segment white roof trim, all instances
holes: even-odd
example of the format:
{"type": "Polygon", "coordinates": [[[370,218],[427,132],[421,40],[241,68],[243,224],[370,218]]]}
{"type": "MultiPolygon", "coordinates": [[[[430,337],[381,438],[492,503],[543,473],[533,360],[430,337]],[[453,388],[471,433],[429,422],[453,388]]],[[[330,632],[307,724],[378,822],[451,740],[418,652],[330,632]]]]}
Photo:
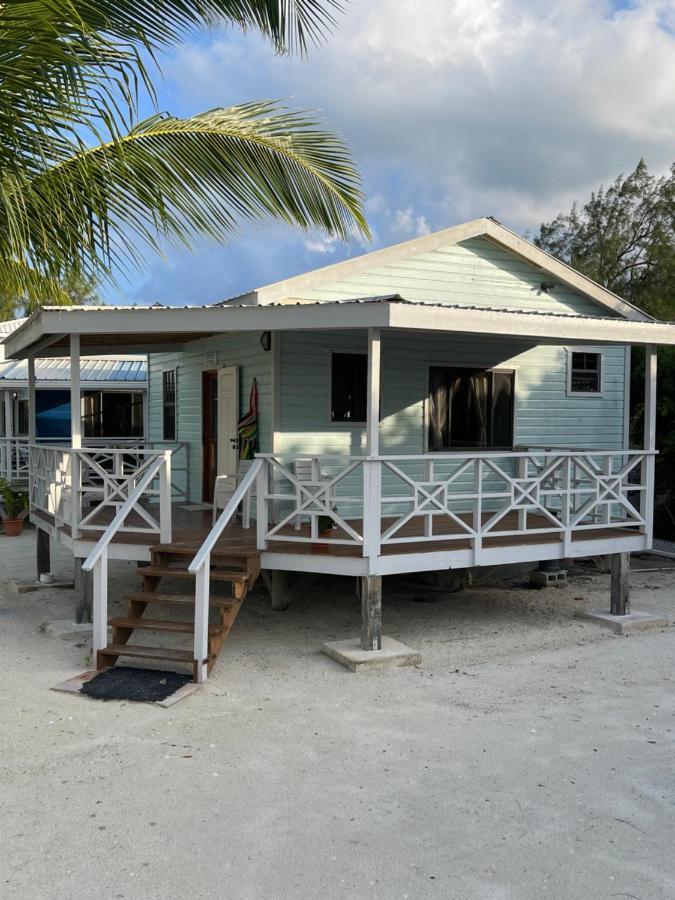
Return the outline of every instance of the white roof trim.
{"type": "Polygon", "coordinates": [[[476,237],[484,237],[593,300],[602,306],[630,320],[639,321],[653,321],[650,316],[616,295],[516,234],[494,219],[485,217],[429,234],[261,287],[236,299],[238,303],[265,305],[293,297],[297,292],[313,290],[333,281],[358,275],[375,267],[385,265],[476,237]]]}
{"type": "MultiPolygon", "coordinates": [[[[63,355],[63,348],[44,346],[51,335],[80,333],[88,356],[97,353],[96,336],[119,335],[121,342],[125,333],[147,336],[147,349],[158,353],[163,335],[209,336],[223,333],[271,330],[333,330],[375,327],[500,337],[560,345],[565,342],[675,345],[675,324],[650,321],[638,322],[620,318],[592,317],[414,303],[394,299],[283,305],[152,309],[135,307],[117,308],[94,307],[46,308],[37,313],[7,339],[7,357],[19,358],[31,355],[35,346],[41,346],[40,356],[63,355]]],[[[191,343],[178,341],[170,349],[179,350],[191,343]]]]}

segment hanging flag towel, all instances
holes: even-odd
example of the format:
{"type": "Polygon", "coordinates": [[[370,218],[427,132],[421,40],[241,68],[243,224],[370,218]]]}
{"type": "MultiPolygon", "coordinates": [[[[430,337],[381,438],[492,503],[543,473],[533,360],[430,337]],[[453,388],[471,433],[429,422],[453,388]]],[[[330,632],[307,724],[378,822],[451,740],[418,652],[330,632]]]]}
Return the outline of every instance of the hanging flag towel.
{"type": "Polygon", "coordinates": [[[249,409],[238,422],[239,448],[239,453],[240,459],[245,460],[253,459],[258,449],[258,391],[255,377],[252,382],[249,404],[249,409]]]}

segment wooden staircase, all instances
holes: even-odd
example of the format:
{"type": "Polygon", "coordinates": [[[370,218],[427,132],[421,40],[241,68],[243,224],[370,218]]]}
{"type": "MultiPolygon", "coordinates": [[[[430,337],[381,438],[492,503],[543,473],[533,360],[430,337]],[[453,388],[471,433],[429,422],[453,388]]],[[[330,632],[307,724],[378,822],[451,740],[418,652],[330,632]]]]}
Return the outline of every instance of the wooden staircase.
{"type": "MultiPolygon", "coordinates": [[[[141,581],[141,590],[127,596],[128,610],[126,615],[110,618],[109,623],[112,627],[112,641],[97,654],[96,665],[98,670],[114,665],[119,657],[152,660],[191,665],[196,681],[196,662],[193,650],[128,643],[135,630],[148,634],[188,635],[192,642],[194,635],[195,578],[188,570],[189,564],[199,549],[199,545],[190,543],[174,543],[152,546],[150,565],[139,568],[137,573],[141,581]],[[157,588],[163,579],[176,579],[187,582],[188,593],[160,593],[157,588]],[[160,618],[162,608],[184,611],[185,615],[181,620],[160,618]],[[151,611],[149,616],[144,615],[149,607],[151,611]]],[[[216,621],[209,625],[207,667],[210,672],[229,634],[246,595],[255,583],[259,574],[259,552],[243,547],[229,546],[211,551],[210,581],[231,584],[231,597],[210,596],[210,609],[216,621]]]]}

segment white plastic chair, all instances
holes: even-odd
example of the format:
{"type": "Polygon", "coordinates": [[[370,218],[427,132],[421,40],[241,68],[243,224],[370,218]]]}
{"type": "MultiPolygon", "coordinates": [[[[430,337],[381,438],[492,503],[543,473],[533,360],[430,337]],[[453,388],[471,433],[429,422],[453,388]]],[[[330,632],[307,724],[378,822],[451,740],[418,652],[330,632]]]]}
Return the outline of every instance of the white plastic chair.
{"type": "MultiPolygon", "coordinates": [[[[319,482],[323,481],[318,461],[310,459],[302,459],[294,461],[294,474],[298,481],[305,482],[319,482]]],[[[300,487],[296,487],[296,507],[299,507],[305,499],[300,487]]],[[[294,529],[297,531],[301,529],[303,515],[297,515],[294,520],[294,529]]],[[[327,499],[329,508],[332,508],[335,494],[334,489],[328,492],[327,499]]],[[[310,516],[306,516],[310,522],[311,520],[310,516]]]]}
{"type": "MultiPolygon", "coordinates": [[[[251,468],[253,460],[239,460],[237,476],[229,475],[216,476],[214,490],[212,523],[215,523],[218,514],[218,510],[222,510],[227,504],[233,495],[236,489],[251,468]]],[[[255,492],[255,486],[245,497],[242,503],[242,525],[245,529],[250,527],[252,503],[252,497],[255,492]]]]}
{"type": "Polygon", "coordinates": [[[212,524],[215,524],[218,515],[218,511],[224,509],[236,490],[237,482],[236,476],[230,475],[216,476],[214,488],[213,505],[212,524]]]}

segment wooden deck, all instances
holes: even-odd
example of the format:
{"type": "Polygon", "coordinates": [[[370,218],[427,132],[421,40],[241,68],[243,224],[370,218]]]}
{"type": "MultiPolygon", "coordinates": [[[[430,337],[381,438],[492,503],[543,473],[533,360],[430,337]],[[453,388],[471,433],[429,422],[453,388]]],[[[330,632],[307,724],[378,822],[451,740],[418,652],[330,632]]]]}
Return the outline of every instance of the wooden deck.
{"type": "MultiPolygon", "coordinates": [[[[550,528],[551,522],[543,516],[528,515],[529,534],[499,535],[517,528],[517,513],[513,512],[505,516],[498,524],[492,537],[483,536],[483,546],[487,549],[549,544],[559,545],[562,537],[556,533],[542,534],[536,533],[536,528],[550,528]]],[[[301,531],[296,531],[289,525],[282,530],[278,539],[270,540],[269,547],[270,552],[308,556],[361,558],[363,553],[360,546],[329,543],[330,539],[315,544],[284,540],[284,536],[292,537],[309,536],[309,524],[303,524],[301,531]]],[[[173,542],[193,547],[196,551],[211,530],[211,510],[178,503],[172,506],[173,542]]],[[[424,540],[398,544],[387,544],[381,548],[381,556],[392,556],[409,553],[432,553],[468,550],[472,546],[469,536],[445,540],[424,540]]],[[[256,531],[254,522],[251,528],[245,529],[235,523],[224,530],[216,548],[250,552],[256,550],[256,531]]],[[[640,537],[638,529],[625,526],[610,528],[602,527],[573,531],[572,541],[577,544],[599,540],[611,540],[621,537],[640,537]]],[[[159,543],[158,537],[131,530],[117,533],[113,539],[113,543],[148,547],[159,543]]],[[[461,535],[461,526],[449,518],[438,516],[434,522],[435,533],[461,535]]],[[[410,521],[397,533],[396,537],[423,537],[423,521],[419,518],[410,521]]],[[[97,542],[103,531],[86,528],[79,537],[82,542],[97,542]]],[[[112,520],[113,510],[105,507],[95,519],[96,524],[105,527],[112,520]]],[[[54,517],[42,512],[34,512],[32,518],[54,528],[54,517]]],[[[143,520],[132,514],[127,522],[131,528],[143,520]]],[[[389,517],[382,520],[382,531],[386,530],[395,520],[389,517]]],[[[360,534],[363,526],[359,519],[349,522],[360,534]]],[[[337,528],[333,534],[336,539],[349,537],[337,528]]],[[[70,535],[70,527],[62,526],[66,535],[70,535]]],[[[493,514],[484,513],[484,522],[493,514]]],[[[470,523],[471,516],[461,517],[470,523]]]]}

